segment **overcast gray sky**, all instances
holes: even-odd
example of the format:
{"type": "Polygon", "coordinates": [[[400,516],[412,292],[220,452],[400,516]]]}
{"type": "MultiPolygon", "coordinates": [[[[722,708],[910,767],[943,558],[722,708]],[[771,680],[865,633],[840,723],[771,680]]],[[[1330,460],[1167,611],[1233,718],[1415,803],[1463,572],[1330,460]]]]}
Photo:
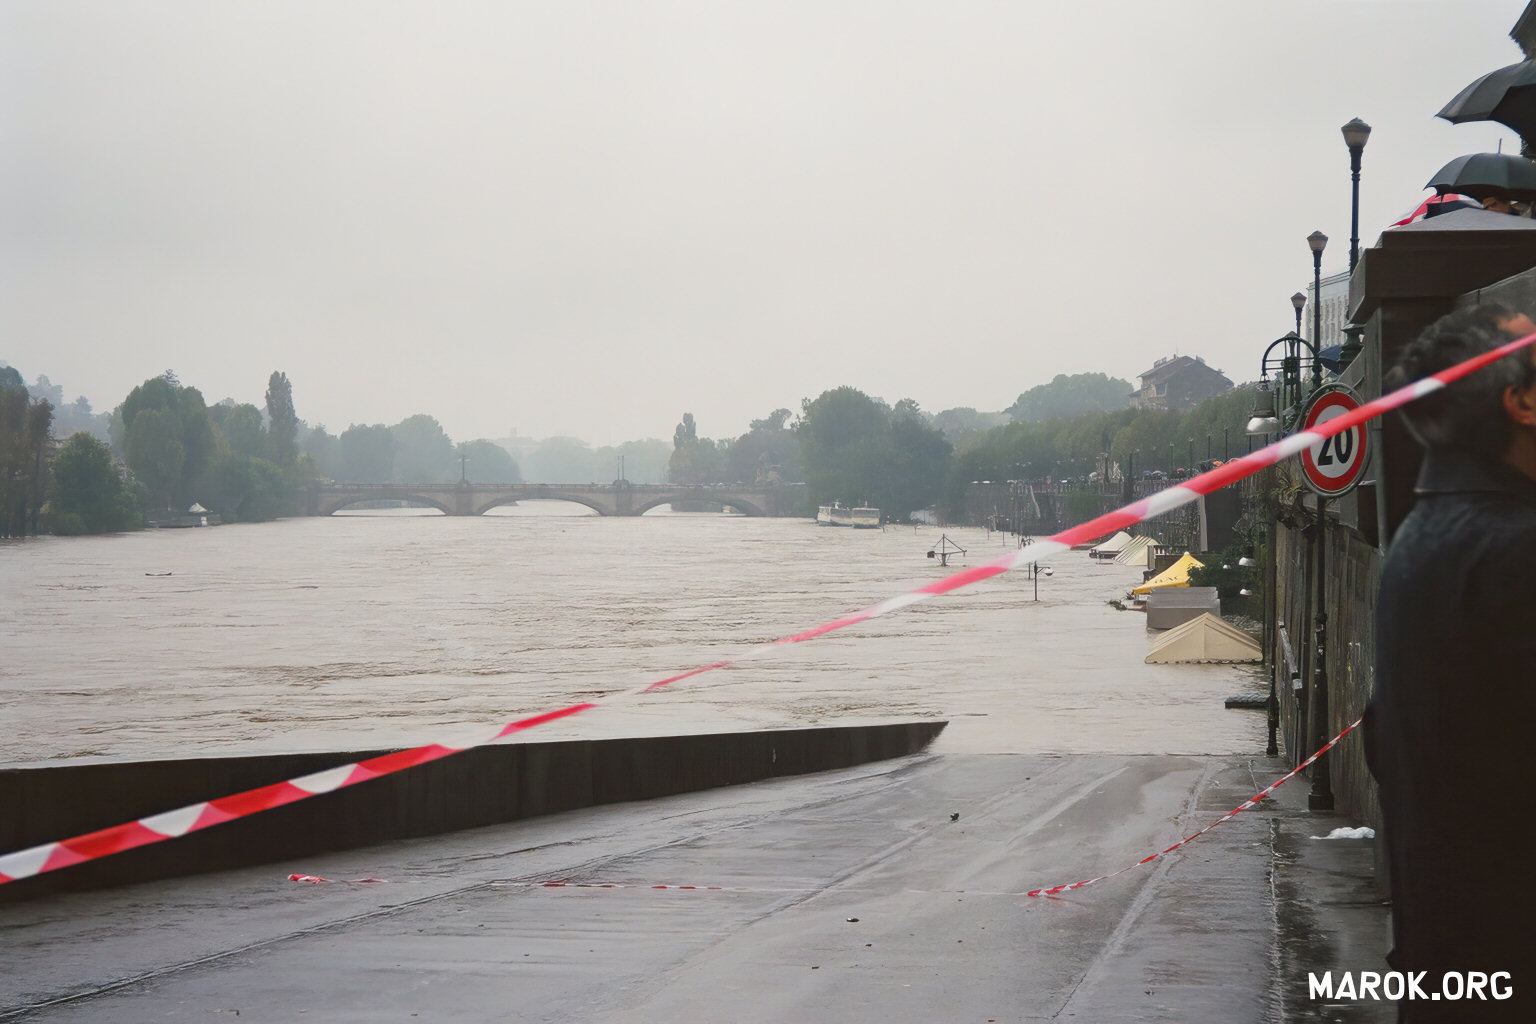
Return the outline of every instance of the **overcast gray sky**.
{"type": "Polygon", "coordinates": [[[110,410],[139,382],[171,368],[208,398],[260,402],[270,371],[288,373],[300,417],[333,430],[430,412],[454,438],[573,434],[596,444],[670,434],[685,410],[706,436],[733,436],[769,412],[846,383],[892,402],[997,410],[1054,374],[1099,371],[1131,379],[1163,354],[1199,354],[1237,381],[1254,378],[1263,346],[1293,326],[1288,297],[1310,281],[1309,232],[1329,234],[1324,273],[1346,266],[1349,229],[1348,155],[1337,128],[1356,115],[1375,128],[1363,160],[1363,243],[1427,195],[1421,184],[1451,157],[1519,143],[1502,125],[1449,125],[1432,115],[1474,77],[1521,58],[1508,34],[1525,0],[1163,0],[1159,3],[773,0],[475,2],[6,0],[0,7],[0,360],[110,410]]]}

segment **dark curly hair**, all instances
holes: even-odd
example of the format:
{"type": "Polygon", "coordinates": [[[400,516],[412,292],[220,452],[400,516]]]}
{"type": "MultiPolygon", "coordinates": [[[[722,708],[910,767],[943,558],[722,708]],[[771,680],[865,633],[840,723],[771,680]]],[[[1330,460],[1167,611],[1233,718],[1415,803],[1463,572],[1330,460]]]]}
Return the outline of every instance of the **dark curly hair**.
{"type": "MultiPolygon", "coordinates": [[[[1527,387],[1536,382],[1536,370],[1527,351],[1520,350],[1402,408],[1402,414],[1411,434],[1428,449],[1463,449],[1481,457],[1501,456],[1507,449],[1512,435],[1502,396],[1509,386],[1527,387]]],[[[1427,327],[1400,355],[1395,365],[1383,379],[1383,391],[1390,391],[1510,342],[1512,336],[1498,325],[1517,314],[1499,303],[1484,303],[1448,314],[1427,327]]]]}

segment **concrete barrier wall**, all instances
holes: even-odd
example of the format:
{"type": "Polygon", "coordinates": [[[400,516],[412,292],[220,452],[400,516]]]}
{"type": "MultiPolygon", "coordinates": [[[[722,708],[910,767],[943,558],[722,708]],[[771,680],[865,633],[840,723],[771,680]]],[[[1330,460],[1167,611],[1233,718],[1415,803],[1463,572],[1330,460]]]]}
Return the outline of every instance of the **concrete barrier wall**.
{"type": "MultiPolygon", "coordinates": [[[[61,891],[91,889],[294,858],[403,838],[429,835],[603,804],[645,799],[843,767],[912,754],[925,748],[947,724],[941,720],[811,729],[489,746],[185,836],[0,886],[0,903],[61,891]]],[[[231,794],[384,753],[369,751],[134,762],[0,770],[0,851],[9,852],[90,832],[159,812],[231,794]]]]}

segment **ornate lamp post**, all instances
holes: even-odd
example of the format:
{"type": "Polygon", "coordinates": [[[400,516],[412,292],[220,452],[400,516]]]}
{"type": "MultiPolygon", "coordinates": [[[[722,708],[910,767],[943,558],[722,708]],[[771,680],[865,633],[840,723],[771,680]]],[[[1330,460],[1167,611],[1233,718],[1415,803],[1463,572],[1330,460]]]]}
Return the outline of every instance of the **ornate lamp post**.
{"type": "MultiPolygon", "coordinates": [[[[1326,741],[1329,728],[1328,687],[1326,664],[1326,553],[1327,541],[1326,518],[1326,498],[1319,493],[1317,505],[1316,540],[1316,593],[1314,615],[1313,682],[1309,713],[1311,738],[1317,747],[1326,741]]],[[[1313,785],[1309,797],[1309,808],[1313,810],[1331,810],[1333,806],[1329,760],[1324,756],[1313,767],[1313,785]]],[[[1321,346],[1320,306],[1320,267],[1327,236],[1315,230],[1307,240],[1313,255],[1314,271],[1314,350],[1321,346]]],[[[1320,381],[1318,361],[1314,357],[1312,374],[1314,389],[1320,381]]]]}
{"type": "Polygon", "coordinates": [[[1359,243],[1358,233],[1359,205],[1359,187],[1362,153],[1371,132],[1371,127],[1357,117],[1341,127],[1341,132],[1350,154],[1352,187],[1351,242],[1349,261],[1349,271],[1352,276],[1358,261],[1359,243]]]}
{"type": "Polygon", "coordinates": [[[1302,328],[1302,315],[1306,302],[1306,294],[1297,291],[1290,299],[1294,311],[1296,327],[1295,332],[1300,335],[1302,328]]]}
{"type": "MultiPolygon", "coordinates": [[[[1351,214],[1351,244],[1349,262],[1349,272],[1352,277],[1358,263],[1359,255],[1358,223],[1359,217],[1359,185],[1362,153],[1371,132],[1370,126],[1358,118],[1354,118],[1340,129],[1350,153],[1352,189],[1351,214]]],[[[1363,349],[1359,336],[1363,328],[1352,324],[1344,328],[1345,340],[1341,347],[1339,361],[1341,368],[1348,368],[1363,349]]]]}
{"type": "MultiPolygon", "coordinates": [[[[1328,240],[1327,236],[1320,231],[1315,231],[1306,239],[1313,256],[1314,272],[1314,289],[1312,297],[1313,307],[1313,331],[1312,344],[1315,352],[1322,349],[1320,295],[1320,272],[1322,255],[1328,240]]],[[[1312,382],[1314,389],[1320,382],[1320,362],[1314,358],[1312,368],[1312,382]]]]}

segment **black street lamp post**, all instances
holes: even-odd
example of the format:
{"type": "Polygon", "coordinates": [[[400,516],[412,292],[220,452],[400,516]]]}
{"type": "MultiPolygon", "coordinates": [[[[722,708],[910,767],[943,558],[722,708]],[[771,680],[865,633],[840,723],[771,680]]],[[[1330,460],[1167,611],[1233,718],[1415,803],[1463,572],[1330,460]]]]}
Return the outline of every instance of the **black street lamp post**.
{"type": "MultiPolygon", "coordinates": [[[[1371,132],[1370,126],[1357,117],[1341,127],[1341,132],[1350,153],[1352,189],[1351,212],[1351,244],[1349,262],[1349,273],[1352,278],[1359,259],[1358,221],[1359,217],[1359,185],[1362,153],[1371,132]]],[[[1362,328],[1352,324],[1344,329],[1345,340],[1341,347],[1339,362],[1342,368],[1350,366],[1360,353],[1363,347],[1359,337],[1362,328]]]]}
{"type": "MultiPolygon", "coordinates": [[[[1310,704],[1311,737],[1315,749],[1328,740],[1329,720],[1328,682],[1326,663],[1326,549],[1327,545],[1326,512],[1327,499],[1319,493],[1317,501],[1316,543],[1317,547],[1313,658],[1314,662],[1312,697],[1310,704]]],[[[1311,810],[1330,810],[1334,807],[1329,759],[1325,755],[1316,762],[1313,771],[1313,784],[1308,803],[1311,810]]],[[[1306,239],[1313,255],[1314,269],[1314,347],[1321,347],[1320,306],[1320,264],[1327,237],[1318,230],[1306,239]]],[[[1313,388],[1320,383],[1318,360],[1313,361],[1313,388]]]]}
{"type": "Polygon", "coordinates": [[[1341,132],[1350,153],[1352,188],[1351,223],[1351,245],[1349,259],[1349,271],[1352,276],[1358,261],[1359,247],[1358,227],[1359,213],[1359,188],[1362,153],[1371,132],[1371,127],[1357,117],[1341,127],[1341,132]]]}
{"type": "MultiPolygon", "coordinates": [[[[1314,289],[1312,297],[1313,311],[1313,332],[1312,342],[1314,351],[1320,351],[1323,346],[1321,331],[1320,272],[1322,255],[1328,239],[1321,231],[1315,231],[1306,239],[1313,255],[1314,273],[1314,289]]],[[[1320,382],[1320,361],[1314,359],[1312,366],[1312,381],[1314,389],[1320,382]]]]}
{"type": "Polygon", "coordinates": [[[1302,315],[1306,302],[1306,294],[1298,292],[1291,296],[1291,302],[1294,312],[1296,325],[1295,330],[1299,336],[1302,330],[1302,315]]]}

